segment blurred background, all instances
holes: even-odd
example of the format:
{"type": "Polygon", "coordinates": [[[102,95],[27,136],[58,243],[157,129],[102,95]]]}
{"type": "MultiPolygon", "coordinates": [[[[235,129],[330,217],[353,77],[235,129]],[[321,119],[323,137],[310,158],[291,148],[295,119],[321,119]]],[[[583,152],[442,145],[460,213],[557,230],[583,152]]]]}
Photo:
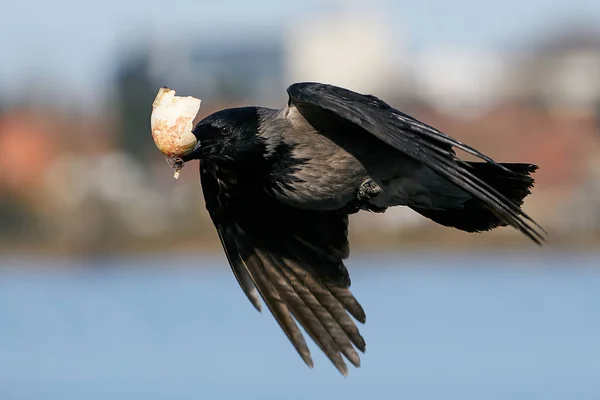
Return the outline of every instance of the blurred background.
{"type": "Polygon", "coordinates": [[[6,4],[0,16],[0,320],[0,399],[189,398],[310,398],[341,397],[500,399],[597,399],[600,392],[600,156],[600,2],[588,0],[424,1],[210,1],[192,0],[83,3],[72,0],[6,4]],[[403,207],[381,215],[364,213],[351,217],[350,232],[353,254],[347,264],[353,278],[353,291],[370,317],[362,330],[369,346],[361,368],[344,380],[311,343],[316,362],[314,371],[305,367],[270,315],[254,313],[231,273],[205,209],[196,165],[186,167],[178,181],[151,139],[149,122],[151,103],[162,85],[202,99],[201,114],[239,105],[284,106],[291,82],[322,81],[373,95],[501,161],[538,163],[535,188],[523,208],[549,232],[549,243],[541,249],[508,227],[476,236],[439,226],[403,207]]]}

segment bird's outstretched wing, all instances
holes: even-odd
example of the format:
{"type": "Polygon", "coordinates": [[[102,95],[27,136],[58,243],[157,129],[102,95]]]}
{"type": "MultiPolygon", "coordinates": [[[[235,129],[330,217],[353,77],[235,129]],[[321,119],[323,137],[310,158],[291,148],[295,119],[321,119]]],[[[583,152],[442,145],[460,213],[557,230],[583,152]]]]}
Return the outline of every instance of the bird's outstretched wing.
{"type": "Polygon", "coordinates": [[[516,204],[474,175],[470,169],[469,164],[457,158],[453,147],[460,149],[510,173],[506,168],[475,149],[406,114],[395,109],[383,101],[371,95],[363,95],[349,90],[326,84],[306,82],[291,85],[287,90],[289,97],[289,104],[295,106],[307,121],[312,124],[322,123],[322,118],[329,119],[326,124],[331,126],[336,119],[346,123],[350,122],[398,150],[417,160],[482,201],[505,223],[514,227],[538,244],[545,240],[545,232],[540,226],[521,210],[520,206],[516,204]]]}
{"type": "Polygon", "coordinates": [[[349,290],[350,279],[342,260],[350,254],[347,236],[348,216],[337,212],[304,211],[280,203],[263,192],[255,183],[233,175],[207,160],[202,160],[200,167],[201,181],[207,209],[216,228],[231,267],[241,287],[254,306],[260,311],[259,293],[285,333],[305,362],[312,368],[313,363],[309,349],[293,317],[298,321],[343,375],[348,373],[342,354],[357,367],[360,363],[360,358],[354,347],[365,352],[365,342],[351,316],[364,324],[366,318],[364,311],[349,290]]]}

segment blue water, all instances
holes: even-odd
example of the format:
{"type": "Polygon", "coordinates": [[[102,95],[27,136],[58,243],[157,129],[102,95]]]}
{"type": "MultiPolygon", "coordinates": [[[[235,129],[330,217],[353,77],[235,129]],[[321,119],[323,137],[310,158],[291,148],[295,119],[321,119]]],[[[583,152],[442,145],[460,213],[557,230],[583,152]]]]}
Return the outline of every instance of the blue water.
{"type": "Polygon", "coordinates": [[[524,399],[600,399],[600,272],[598,256],[553,255],[436,255],[424,256],[400,254],[386,257],[354,256],[348,264],[353,280],[353,291],[367,311],[367,324],[361,327],[368,347],[360,369],[351,368],[348,378],[342,377],[310,341],[316,366],[311,370],[305,366],[266,309],[259,315],[245,298],[222,257],[162,257],[97,260],[84,269],[48,269],[50,263],[40,260],[1,259],[0,277],[0,400],[190,399],[461,399],[524,399]]]}

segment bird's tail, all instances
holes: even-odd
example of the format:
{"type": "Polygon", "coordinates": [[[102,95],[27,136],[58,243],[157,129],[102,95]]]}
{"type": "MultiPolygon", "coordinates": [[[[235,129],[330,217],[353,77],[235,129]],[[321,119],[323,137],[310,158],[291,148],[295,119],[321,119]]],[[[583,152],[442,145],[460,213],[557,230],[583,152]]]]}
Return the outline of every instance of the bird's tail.
{"type": "MultiPolygon", "coordinates": [[[[509,172],[494,165],[483,162],[468,162],[473,174],[520,207],[525,197],[530,194],[530,190],[533,186],[534,180],[530,175],[538,169],[537,165],[518,163],[506,163],[500,164],[510,170],[509,172]]],[[[439,224],[469,232],[477,232],[490,230],[500,226],[506,226],[506,224],[480,200],[473,197],[462,204],[460,208],[437,209],[435,210],[416,207],[410,207],[415,211],[439,224]]]]}

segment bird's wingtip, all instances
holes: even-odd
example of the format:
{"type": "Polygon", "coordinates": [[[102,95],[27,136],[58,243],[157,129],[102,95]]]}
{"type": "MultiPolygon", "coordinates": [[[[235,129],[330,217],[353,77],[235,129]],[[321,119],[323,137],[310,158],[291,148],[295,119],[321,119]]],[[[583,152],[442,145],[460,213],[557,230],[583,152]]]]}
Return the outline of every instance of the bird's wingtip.
{"type": "Polygon", "coordinates": [[[338,369],[342,376],[344,376],[346,379],[348,376],[348,370],[346,366],[344,364],[344,368],[339,368],[338,366],[338,369]]]}

